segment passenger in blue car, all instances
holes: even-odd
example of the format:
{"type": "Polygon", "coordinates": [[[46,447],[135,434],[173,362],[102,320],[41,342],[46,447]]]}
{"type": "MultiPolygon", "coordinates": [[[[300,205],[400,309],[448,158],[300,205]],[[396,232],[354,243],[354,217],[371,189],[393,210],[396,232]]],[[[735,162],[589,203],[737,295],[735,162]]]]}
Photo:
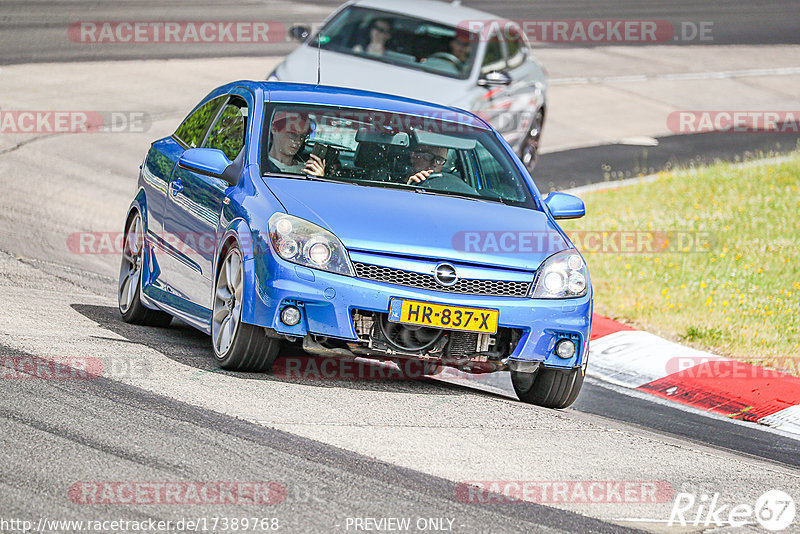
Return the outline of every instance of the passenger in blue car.
{"type": "Polygon", "coordinates": [[[409,153],[410,169],[410,176],[406,179],[406,184],[416,184],[421,183],[426,180],[432,173],[441,173],[448,156],[448,149],[444,147],[440,147],[423,145],[418,145],[409,153]]]}
{"type": "Polygon", "coordinates": [[[270,127],[271,137],[271,146],[268,153],[267,171],[299,174],[307,174],[315,176],[324,176],[325,170],[325,161],[312,153],[307,161],[303,161],[299,156],[311,131],[312,124],[307,116],[297,113],[277,111],[274,116],[270,127]]]}

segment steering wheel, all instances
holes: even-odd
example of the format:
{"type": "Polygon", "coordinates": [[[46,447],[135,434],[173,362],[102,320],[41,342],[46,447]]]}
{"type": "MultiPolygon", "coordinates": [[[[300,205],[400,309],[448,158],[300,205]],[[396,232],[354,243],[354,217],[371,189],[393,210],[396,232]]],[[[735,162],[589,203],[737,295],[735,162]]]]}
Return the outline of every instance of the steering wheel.
{"type": "Polygon", "coordinates": [[[446,52],[437,52],[430,55],[427,59],[442,59],[446,60],[450,62],[460,70],[463,66],[463,62],[453,54],[446,52]]]}
{"type": "Polygon", "coordinates": [[[460,178],[452,173],[442,172],[430,174],[426,180],[416,185],[421,188],[450,192],[457,193],[464,193],[473,195],[478,194],[477,190],[468,185],[460,178]]]}

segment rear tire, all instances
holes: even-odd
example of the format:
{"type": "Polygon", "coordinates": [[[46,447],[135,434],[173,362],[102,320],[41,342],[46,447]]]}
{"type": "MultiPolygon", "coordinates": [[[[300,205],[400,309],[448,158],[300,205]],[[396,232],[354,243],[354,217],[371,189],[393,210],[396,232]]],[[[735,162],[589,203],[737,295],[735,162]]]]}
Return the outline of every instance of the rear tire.
{"type": "Polygon", "coordinates": [[[583,366],[573,369],[565,370],[544,368],[540,366],[536,373],[527,373],[511,372],[512,383],[519,399],[524,402],[550,408],[565,408],[574,403],[578,396],[582,387],[585,372],[583,366]]]}
{"type": "Polygon", "coordinates": [[[141,282],[144,263],[144,251],[145,247],[142,221],[141,216],[138,212],[134,212],[126,226],[123,245],[123,255],[121,263],[118,287],[118,307],[124,321],[128,323],[148,326],[165,327],[169,325],[172,320],[172,316],[166,312],[146,308],[141,301],[141,282]]]}
{"type": "Polygon", "coordinates": [[[241,253],[237,244],[230,244],[223,252],[223,261],[217,274],[214,290],[212,317],[212,344],[217,361],[220,367],[227,370],[251,372],[268,372],[279,355],[280,341],[267,336],[263,328],[241,322],[244,286],[244,267],[241,253]]]}

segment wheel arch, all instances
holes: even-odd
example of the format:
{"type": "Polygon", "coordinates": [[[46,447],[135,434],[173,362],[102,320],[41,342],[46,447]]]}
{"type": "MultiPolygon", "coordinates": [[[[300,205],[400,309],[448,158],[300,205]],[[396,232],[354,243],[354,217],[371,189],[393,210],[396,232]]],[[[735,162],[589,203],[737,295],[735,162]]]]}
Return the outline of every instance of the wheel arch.
{"type": "Polygon", "coordinates": [[[128,208],[123,229],[123,233],[127,231],[128,225],[136,212],[140,215],[142,222],[142,229],[144,242],[144,246],[142,262],[142,269],[140,295],[142,305],[152,310],[160,310],[160,308],[145,292],[145,288],[151,284],[154,276],[154,271],[158,269],[155,263],[152,253],[150,241],[148,237],[148,230],[149,226],[146,195],[144,190],[141,186],[128,208]]]}
{"type": "Polygon", "coordinates": [[[252,245],[253,241],[249,224],[242,218],[237,218],[229,222],[219,239],[213,273],[212,296],[212,303],[216,286],[216,281],[226,252],[231,244],[236,244],[242,255],[244,291],[242,309],[242,323],[253,324],[256,295],[256,278],[254,270],[254,251],[252,245]]]}
{"type": "Polygon", "coordinates": [[[139,212],[141,216],[145,234],[148,226],[146,195],[144,189],[140,187],[128,208],[125,220],[125,227],[123,231],[127,228],[127,224],[129,223],[132,216],[135,211],[139,212]]]}

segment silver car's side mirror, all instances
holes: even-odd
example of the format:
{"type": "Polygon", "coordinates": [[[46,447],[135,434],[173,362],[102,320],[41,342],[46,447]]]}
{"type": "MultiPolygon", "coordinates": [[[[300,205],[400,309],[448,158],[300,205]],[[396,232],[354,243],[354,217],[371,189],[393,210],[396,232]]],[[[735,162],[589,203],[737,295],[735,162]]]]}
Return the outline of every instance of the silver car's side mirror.
{"type": "Polygon", "coordinates": [[[311,28],[306,25],[298,24],[290,27],[288,31],[290,37],[297,41],[303,42],[307,39],[311,32],[311,28]]]}
{"type": "Polygon", "coordinates": [[[511,84],[512,80],[509,74],[504,71],[491,71],[481,76],[477,83],[479,86],[486,87],[506,86],[511,84]]]}

